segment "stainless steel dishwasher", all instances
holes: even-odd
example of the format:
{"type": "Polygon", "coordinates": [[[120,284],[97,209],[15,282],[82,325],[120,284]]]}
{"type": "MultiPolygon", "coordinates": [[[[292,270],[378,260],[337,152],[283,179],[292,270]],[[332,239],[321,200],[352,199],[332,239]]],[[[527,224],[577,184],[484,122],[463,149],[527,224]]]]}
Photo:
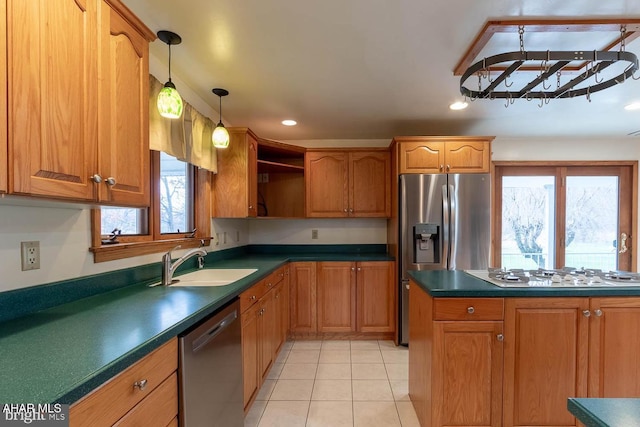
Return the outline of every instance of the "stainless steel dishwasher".
{"type": "Polygon", "coordinates": [[[243,392],[240,312],[239,300],[235,301],[180,337],[180,418],[182,427],[204,427],[215,426],[226,427],[243,426],[244,413],[243,406],[243,392]]]}

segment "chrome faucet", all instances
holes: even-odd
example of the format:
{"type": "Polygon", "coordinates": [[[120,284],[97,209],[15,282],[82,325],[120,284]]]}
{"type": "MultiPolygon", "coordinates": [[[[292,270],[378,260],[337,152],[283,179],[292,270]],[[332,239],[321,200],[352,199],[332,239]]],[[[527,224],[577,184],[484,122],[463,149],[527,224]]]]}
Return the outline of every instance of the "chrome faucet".
{"type": "MultiPolygon", "coordinates": [[[[172,263],[171,255],[172,251],[179,249],[182,246],[178,245],[163,255],[162,260],[162,273],[161,284],[164,286],[169,286],[172,282],[173,275],[178,267],[191,257],[196,256],[203,257],[207,255],[206,249],[200,248],[196,248],[189,251],[172,263]]],[[[204,263],[198,262],[199,266],[204,263]]]]}

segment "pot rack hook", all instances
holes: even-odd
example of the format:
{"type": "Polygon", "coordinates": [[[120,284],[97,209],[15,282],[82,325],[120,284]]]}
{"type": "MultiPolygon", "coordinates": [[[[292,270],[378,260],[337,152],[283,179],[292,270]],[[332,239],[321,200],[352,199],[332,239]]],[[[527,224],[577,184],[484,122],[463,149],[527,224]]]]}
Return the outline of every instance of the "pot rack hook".
{"type": "Polygon", "coordinates": [[[590,104],[591,102],[591,95],[590,90],[591,86],[588,86],[587,88],[586,95],[586,99],[587,99],[590,104]]]}

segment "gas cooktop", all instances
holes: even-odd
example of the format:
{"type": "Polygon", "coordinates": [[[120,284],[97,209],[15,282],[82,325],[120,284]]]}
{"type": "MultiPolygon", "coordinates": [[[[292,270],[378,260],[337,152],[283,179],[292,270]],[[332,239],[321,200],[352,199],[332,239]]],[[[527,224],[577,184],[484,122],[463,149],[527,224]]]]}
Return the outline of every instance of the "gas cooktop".
{"type": "Polygon", "coordinates": [[[640,274],[636,273],[617,271],[610,271],[606,272],[598,269],[591,269],[566,267],[558,270],[547,270],[543,269],[533,270],[512,269],[508,270],[501,269],[475,270],[465,270],[466,273],[500,287],[606,287],[629,286],[640,286],[640,274]]]}

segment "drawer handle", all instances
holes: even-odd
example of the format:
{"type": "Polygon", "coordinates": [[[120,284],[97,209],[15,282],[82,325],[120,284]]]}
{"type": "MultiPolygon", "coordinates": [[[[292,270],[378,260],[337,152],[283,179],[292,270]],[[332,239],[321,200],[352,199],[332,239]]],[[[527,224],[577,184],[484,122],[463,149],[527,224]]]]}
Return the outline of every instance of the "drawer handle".
{"type": "Polygon", "coordinates": [[[598,309],[597,308],[594,312],[594,313],[597,317],[601,317],[603,314],[602,310],[598,309]]]}
{"type": "Polygon", "coordinates": [[[133,385],[134,388],[137,388],[142,391],[146,388],[147,384],[147,380],[145,379],[143,379],[139,381],[136,381],[133,385]]]}
{"type": "Polygon", "coordinates": [[[471,306],[467,308],[467,313],[470,314],[474,314],[475,310],[476,309],[472,306],[471,306]]]}
{"type": "Polygon", "coordinates": [[[503,342],[504,340],[504,335],[502,334],[497,334],[497,337],[496,337],[499,342],[503,342]]]}

